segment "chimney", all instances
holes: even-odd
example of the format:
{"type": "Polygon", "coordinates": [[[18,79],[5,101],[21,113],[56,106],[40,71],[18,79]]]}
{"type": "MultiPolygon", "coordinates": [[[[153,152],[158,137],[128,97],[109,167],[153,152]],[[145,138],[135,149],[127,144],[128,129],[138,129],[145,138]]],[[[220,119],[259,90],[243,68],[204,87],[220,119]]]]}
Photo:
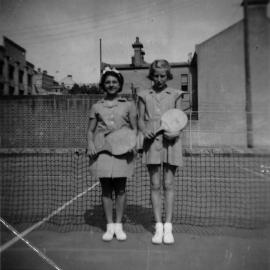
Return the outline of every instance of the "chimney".
{"type": "MultiPolygon", "coordinates": [[[[248,9],[249,13],[250,16],[254,17],[258,17],[258,16],[262,18],[263,17],[267,17],[267,5],[269,2],[269,0],[246,0],[247,2],[248,9]]],[[[244,0],[241,5],[244,7],[244,0]]]]}
{"type": "Polygon", "coordinates": [[[143,48],[143,44],[139,42],[139,37],[136,37],[135,43],[132,44],[132,46],[134,50],[134,56],[132,58],[132,64],[135,66],[141,66],[144,62],[144,58],[145,52],[141,49],[143,48]]]}

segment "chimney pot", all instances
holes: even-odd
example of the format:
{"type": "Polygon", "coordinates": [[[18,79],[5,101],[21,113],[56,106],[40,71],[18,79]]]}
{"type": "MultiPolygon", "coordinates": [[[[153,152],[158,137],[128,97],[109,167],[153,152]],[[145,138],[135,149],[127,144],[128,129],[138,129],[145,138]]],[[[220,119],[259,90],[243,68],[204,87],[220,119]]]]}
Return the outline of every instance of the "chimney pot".
{"type": "MultiPolygon", "coordinates": [[[[267,5],[269,2],[269,0],[247,0],[247,5],[251,5],[249,6],[254,5],[267,5]]],[[[244,0],[241,5],[244,6],[244,0]]]]}

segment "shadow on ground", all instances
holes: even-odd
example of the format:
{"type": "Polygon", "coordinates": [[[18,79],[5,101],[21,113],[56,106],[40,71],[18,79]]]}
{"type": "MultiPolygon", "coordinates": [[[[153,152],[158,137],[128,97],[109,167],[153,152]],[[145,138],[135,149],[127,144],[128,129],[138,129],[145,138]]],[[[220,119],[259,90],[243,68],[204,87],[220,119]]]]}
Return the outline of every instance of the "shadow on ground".
{"type": "MultiPolygon", "coordinates": [[[[124,226],[128,231],[133,232],[146,231],[152,232],[153,216],[152,209],[136,205],[128,205],[125,210],[125,213],[123,219],[124,226]]],[[[106,225],[105,218],[103,209],[102,205],[98,205],[91,209],[86,210],[84,214],[84,219],[86,224],[90,226],[98,228],[105,231],[106,225]]]]}

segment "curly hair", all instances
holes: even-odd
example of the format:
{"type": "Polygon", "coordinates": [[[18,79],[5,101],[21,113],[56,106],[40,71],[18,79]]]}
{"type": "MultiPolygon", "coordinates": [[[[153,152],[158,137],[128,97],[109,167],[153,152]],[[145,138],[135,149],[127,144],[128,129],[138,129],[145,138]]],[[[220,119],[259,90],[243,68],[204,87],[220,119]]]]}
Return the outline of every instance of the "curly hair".
{"type": "Polygon", "coordinates": [[[102,90],[105,91],[104,85],[105,81],[108,76],[112,76],[116,78],[118,80],[120,87],[119,92],[121,92],[123,88],[124,80],[123,75],[118,71],[114,68],[113,69],[109,68],[110,69],[104,69],[102,76],[101,76],[99,85],[102,90]]]}

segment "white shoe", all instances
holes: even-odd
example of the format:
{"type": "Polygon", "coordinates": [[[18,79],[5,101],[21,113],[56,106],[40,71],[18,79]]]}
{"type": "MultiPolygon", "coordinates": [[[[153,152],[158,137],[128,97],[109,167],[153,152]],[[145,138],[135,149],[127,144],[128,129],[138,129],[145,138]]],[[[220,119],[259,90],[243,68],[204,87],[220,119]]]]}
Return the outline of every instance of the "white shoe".
{"type": "Polygon", "coordinates": [[[114,233],[114,223],[109,223],[108,222],[106,231],[102,236],[103,241],[111,241],[113,239],[114,233]]]}
{"type": "Polygon", "coordinates": [[[123,228],[122,223],[115,223],[114,226],[114,230],[117,240],[123,241],[127,239],[127,235],[126,234],[123,230],[123,228]]]}
{"type": "Polygon", "coordinates": [[[159,223],[156,223],[155,228],[155,233],[153,237],[152,238],[152,243],[155,244],[160,244],[162,243],[163,235],[163,224],[161,222],[157,222],[159,223]]]}
{"type": "Polygon", "coordinates": [[[166,244],[173,244],[174,242],[174,237],[172,233],[172,223],[166,222],[164,225],[164,229],[163,242],[166,244]]]}

